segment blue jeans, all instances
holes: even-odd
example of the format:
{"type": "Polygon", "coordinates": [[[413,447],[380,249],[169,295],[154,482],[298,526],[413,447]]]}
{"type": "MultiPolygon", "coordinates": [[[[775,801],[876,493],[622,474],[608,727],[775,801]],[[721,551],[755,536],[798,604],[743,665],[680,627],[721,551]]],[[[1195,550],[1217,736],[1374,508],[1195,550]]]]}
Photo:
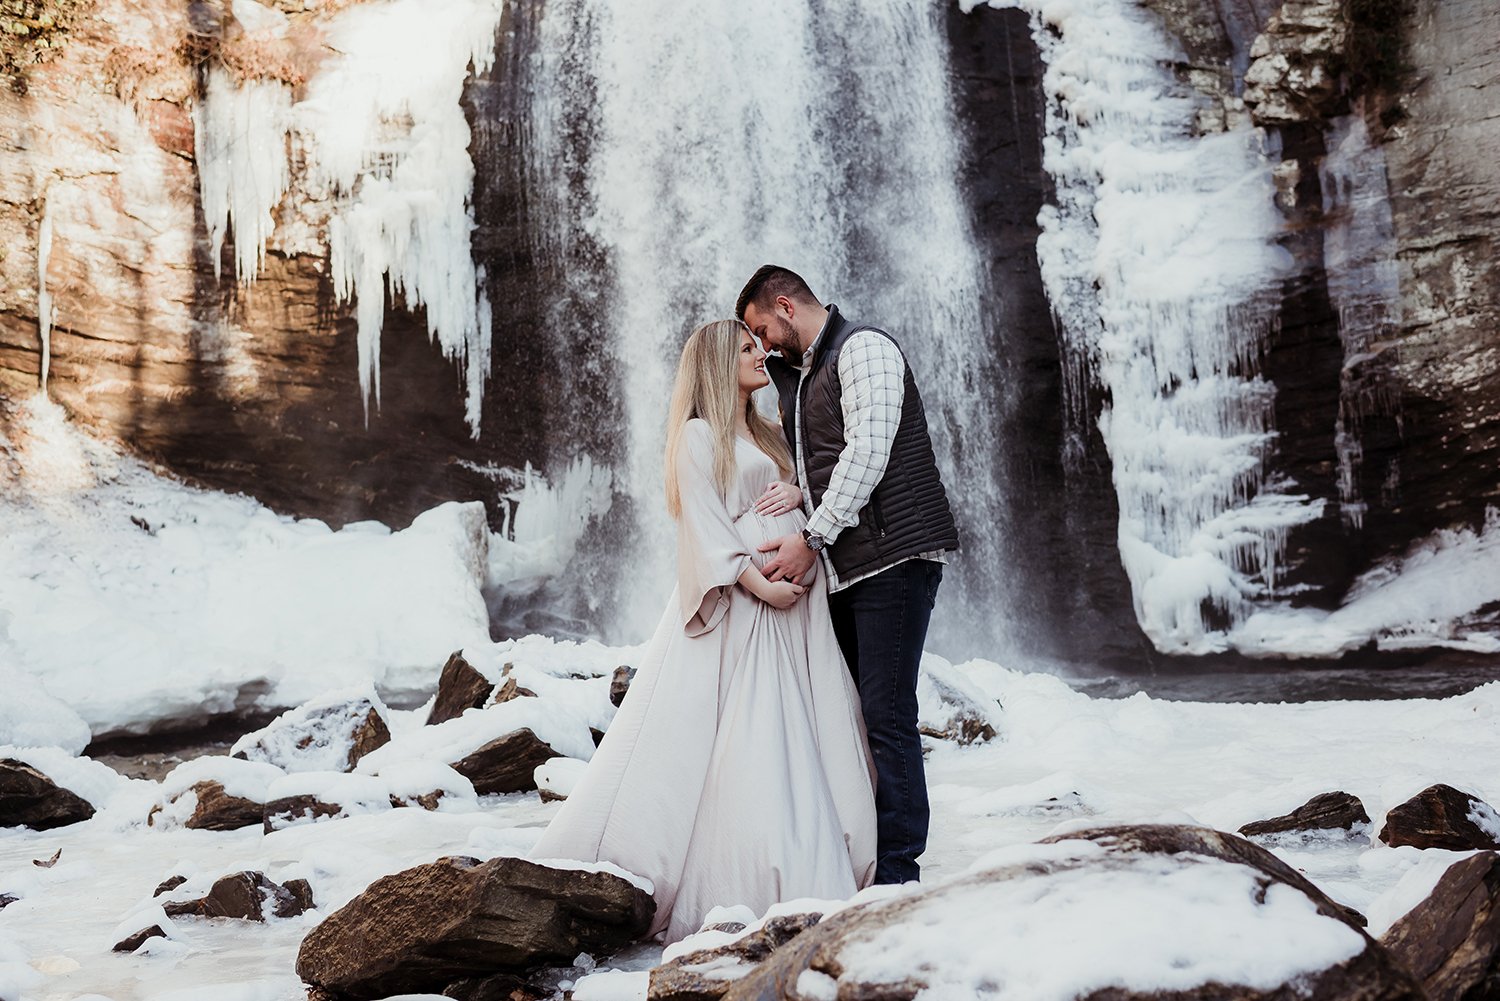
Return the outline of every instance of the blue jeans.
{"type": "Polygon", "coordinates": [[[942,564],[918,559],[901,563],[829,596],[830,611],[835,633],[861,697],[864,718],[877,775],[876,800],[878,843],[875,883],[897,883],[920,878],[917,859],[925,849],[930,815],[917,716],[916,687],[921,654],[942,573],[942,564]]]}

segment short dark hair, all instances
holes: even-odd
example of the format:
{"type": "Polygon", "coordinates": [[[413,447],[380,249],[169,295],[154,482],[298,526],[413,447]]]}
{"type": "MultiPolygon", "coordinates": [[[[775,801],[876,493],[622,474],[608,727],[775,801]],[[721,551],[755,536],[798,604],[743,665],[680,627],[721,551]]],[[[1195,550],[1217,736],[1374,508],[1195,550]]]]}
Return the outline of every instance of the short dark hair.
{"type": "Polygon", "coordinates": [[[757,269],[740,292],[736,304],[736,317],[743,321],[747,307],[752,303],[760,307],[768,307],[775,299],[783,296],[805,304],[822,305],[804,280],[796,273],[784,267],[768,264],[757,269]]]}

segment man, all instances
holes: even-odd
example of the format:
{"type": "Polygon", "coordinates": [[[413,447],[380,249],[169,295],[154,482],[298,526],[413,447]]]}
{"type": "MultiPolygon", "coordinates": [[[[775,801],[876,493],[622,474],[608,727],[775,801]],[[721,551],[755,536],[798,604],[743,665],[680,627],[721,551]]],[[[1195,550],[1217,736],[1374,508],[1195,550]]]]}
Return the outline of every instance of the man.
{"type": "Polygon", "coordinates": [[[834,305],[823,306],[798,274],[769,264],[757,270],[739,295],[735,312],[774,355],[765,364],[779,392],[783,425],[797,465],[808,523],[801,535],[788,535],[760,547],[777,554],[764,570],[769,580],[801,578],[820,558],[827,578],[834,630],[858,687],[877,774],[878,857],[875,882],[892,883],[919,879],[918,857],[925,850],[929,812],[917,715],[916,687],[920,658],[946,554],[959,547],[957,531],[935,461],[922,402],[902,352],[889,333],[845,319],[834,305]]]}

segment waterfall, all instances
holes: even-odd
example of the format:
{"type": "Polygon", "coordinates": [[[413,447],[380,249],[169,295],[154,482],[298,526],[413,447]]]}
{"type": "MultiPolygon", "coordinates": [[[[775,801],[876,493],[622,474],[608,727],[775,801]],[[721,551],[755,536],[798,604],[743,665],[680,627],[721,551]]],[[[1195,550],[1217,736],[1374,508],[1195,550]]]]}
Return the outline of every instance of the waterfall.
{"type": "Polygon", "coordinates": [[[1246,124],[1216,134],[1196,134],[1198,98],[1174,73],[1187,60],[1146,9],[1124,0],[1082,6],[1067,0],[991,0],[992,4],[1029,10],[1047,67],[1043,84],[1048,100],[1044,165],[1056,184],[1056,203],[1044,210],[1038,254],[1068,354],[1084,361],[1067,369],[1088,372],[1109,394],[1101,423],[1120,506],[1119,545],[1141,627],[1160,651],[1201,654],[1229,648],[1228,630],[1273,589],[1288,529],[1318,516],[1322,505],[1266,478],[1264,461],[1275,437],[1271,419],[1275,389],[1256,372],[1289,258],[1275,243],[1280,227],[1270,163],[1260,147],[1261,135],[1246,124]]]}
{"type": "MultiPolygon", "coordinates": [[[[637,585],[621,589],[614,632],[631,636],[656,617],[671,587],[674,539],[659,500],[665,409],[682,341],[701,322],[730,315],[741,283],[762,263],[776,262],[802,273],[817,294],[855,320],[885,327],[900,341],[920,381],[944,475],[961,524],[965,548],[951,567],[932,633],[936,649],[996,654],[1008,649],[1005,526],[999,514],[998,415],[1006,392],[983,311],[987,286],[957,184],[957,132],[952,113],[941,8],[924,0],[900,0],[875,7],[847,2],[804,3],[800,0],[548,0],[538,38],[545,68],[529,118],[538,124],[533,154],[541,174],[557,163],[583,170],[590,235],[601,247],[612,296],[600,329],[614,350],[626,418],[616,488],[633,500],[635,522],[623,540],[584,540],[580,559],[626,562],[637,585]],[[582,39],[590,48],[565,61],[559,54],[582,39]]],[[[554,170],[554,202],[573,190],[573,174],[554,170]]],[[[599,275],[573,275],[584,289],[599,275]]]]}

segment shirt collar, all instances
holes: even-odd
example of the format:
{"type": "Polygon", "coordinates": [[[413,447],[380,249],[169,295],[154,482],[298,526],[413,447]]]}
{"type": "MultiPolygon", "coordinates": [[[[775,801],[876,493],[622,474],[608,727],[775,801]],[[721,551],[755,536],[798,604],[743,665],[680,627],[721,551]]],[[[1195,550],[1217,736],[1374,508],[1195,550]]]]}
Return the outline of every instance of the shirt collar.
{"type": "Polygon", "coordinates": [[[838,315],[837,307],[832,304],[827,305],[828,315],[822,327],[802,355],[799,368],[804,372],[809,369],[816,354],[819,345],[838,315]]]}

